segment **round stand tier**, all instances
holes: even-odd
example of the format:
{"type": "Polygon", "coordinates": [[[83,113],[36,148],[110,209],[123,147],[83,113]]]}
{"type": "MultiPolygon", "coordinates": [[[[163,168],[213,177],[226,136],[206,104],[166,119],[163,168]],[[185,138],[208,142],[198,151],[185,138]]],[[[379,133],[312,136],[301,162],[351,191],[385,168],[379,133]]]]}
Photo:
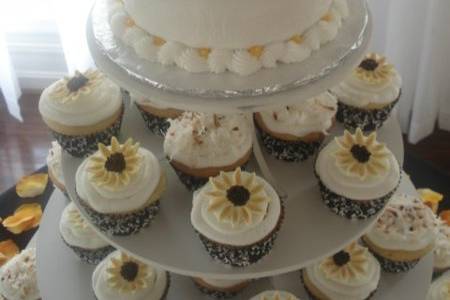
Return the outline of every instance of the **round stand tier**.
{"type": "Polygon", "coordinates": [[[169,67],[143,60],[136,55],[133,49],[124,45],[113,36],[107,17],[106,0],[97,0],[88,21],[87,38],[91,53],[98,67],[121,86],[142,96],[175,108],[203,111],[229,111],[239,109],[255,110],[264,106],[286,104],[313,97],[339,83],[361,60],[368,46],[371,33],[371,24],[366,1],[356,0],[347,0],[350,11],[349,17],[344,21],[336,39],[325,45],[304,62],[293,64],[285,64],[273,69],[265,69],[249,76],[241,76],[228,72],[221,74],[202,73],[198,74],[190,73],[173,66],[169,67]]]}
{"type": "MultiPolygon", "coordinates": [[[[375,222],[376,217],[363,221],[351,221],[335,215],[322,203],[317,182],[313,174],[313,159],[300,163],[287,163],[279,161],[264,153],[271,172],[288,196],[285,202],[285,219],[271,253],[257,264],[244,268],[233,268],[213,261],[208,254],[191,226],[190,217],[192,202],[192,194],[180,182],[164,156],[162,148],[163,139],[152,134],[145,128],[145,124],[135,106],[127,106],[121,135],[122,141],[131,136],[144,147],[153,151],[160,160],[168,179],[168,188],[161,200],[161,211],[149,228],[142,230],[139,234],[125,237],[109,236],[99,232],[113,246],[128,252],[144,261],[158,265],[162,268],[178,274],[190,276],[207,276],[219,279],[236,278],[253,278],[277,275],[299,269],[317,259],[331,255],[362,235],[375,222]],[[194,254],[188,259],[179,253],[181,248],[186,253],[194,254]]],[[[379,140],[385,142],[394,153],[400,163],[403,164],[403,147],[400,129],[395,119],[390,119],[379,132],[379,140]]],[[[63,154],[63,170],[68,192],[89,222],[89,217],[79,204],[75,190],[75,173],[82,160],[63,154]]],[[[414,188],[406,176],[403,177],[400,191],[414,192],[414,188]]],[[[330,139],[337,134],[342,134],[343,128],[338,124],[328,138],[330,139]]],[[[251,162],[249,168],[259,173],[255,163],[251,162]]]]}
{"type": "MultiPolygon", "coordinates": [[[[49,201],[44,214],[38,234],[37,245],[37,260],[38,282],[42,298],[48,300],[96,300],[91,287],[91,277],[94,267],[81,262],[63,242],[59,233],[59,219],[63,209],[68,202],[60,192],[56,190],[49,201]]],[[[429,286],[432,270],[432,255],[426,257],[409,273],[400,275],[382,274],[380,285],[373,299],[388,300],[424,299],[429,286]]],[[[309,299],[300,283],[298,271],[277,277],[260,279],[254,282],[241,294],[233,299],[240,300],[248,299],[259,292],[269,289],[282,289],[290,291],[302,299],[309,299]]],[[[171,274],[171,286],[166,300],[192,299],[206,300],[211,298],[200,293],[190,278],[171,274]]]]}

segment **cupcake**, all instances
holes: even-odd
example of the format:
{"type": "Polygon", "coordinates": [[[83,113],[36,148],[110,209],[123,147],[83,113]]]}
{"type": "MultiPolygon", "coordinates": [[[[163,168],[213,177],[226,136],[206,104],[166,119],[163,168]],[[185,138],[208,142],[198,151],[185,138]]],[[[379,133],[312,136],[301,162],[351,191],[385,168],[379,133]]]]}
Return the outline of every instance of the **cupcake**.
{"type": "Polygon", "coordinates": [[[429,207],[428,207],[418,198],[404,194],[396,194],[388,205],[383,213],[368,233],[365,234],[362,239],[379,261],[384,271],[392,273],[406,272],[413,268],[421,258],[433,250],[438,232],[438,220],[429,207]]]}
{"type": "Polygon", "coordinates": [[[148,227],[159,211],[159,200],[166,187],[166,179],[158,160],[150,151],[139,147],[138,143],[134,144],[130,138],[125,144],[120,144],[113,136],[110,147],[99,143],[99,150],[82,162],[76,173],[76,191],[80,202],[89,216],[91,222],[101,230],[112,235],[128,235],[138,233],[143,227],[148,227]]]}
{"type": "Polygon", "coordinates": [[[354,300],[362,300],[369,299],[376,292],[380,278],[380,265],[372,254],[364,247],[356,243],[352,244],[334,255],[307,267],[301,271],[302,279],[305,288],[312,299],[354,300]]]}
{"type": "Polygon", "coordinates": [[[115,251],[102,261],[95,269],[92,276],[92,287],[97,300],[136,300],[140,299],[153,300],[160,300],[165,299],[169,288],[170,282],[169,274],[165,271],[139,261],[119,251],[115,251]]]}
{"type": "Polygon", "coordinates": [[[29,248],[24,250],[9,261],[0,269],[0,294],[5,298],[9,300],[36,300],[41,299],[37,281],[36,258],[36,252],[35,248],[29,248]]]}
{"type": "Polygon", "coordinates": [[[242,167],[249,161],[252,151],[252,138],[253,134],[251,122],[243,114],[228,115],[220,116],[222,115],[199,113],[186,112],[176,119],[170,120],[170,126],[164,140],[164,151],[172,166],[183,183],[189,190],[194,190],[205,184],[209,178],[217,175],[222,171],[232,171],[238,167],[242,167]]]}
{"type": "Polygon", "coordinates": [[[62,214],[59,225],[60,234],[63,240],[68,247],[72,249],[75,254],[84,262],[91,264],[97,264],[109,254],[114,251],[114,248],[94,232],[92,228],[81,215],[77,207],[72,202],[67,205],[62,214]]]}
{"type": "Polygon", "coordinates": [[[207,251],[212,258],[225,264],[240,267],[244,267],[255,263],[268,254],[272,248],[283,220],[284,212],[282,204],[276,192],[264,179],[257,176],[253,173],[244,172],[239,167],[233,172],[221,172],[217,177],[211,177],[206,185],[194,193],[191,215],[191,223],[207,251]]]}
{"type": "Polygon", "coordinates": [[[97,150],[97,143],[108,144],[112,136],[118,136],[120,128],[123,112],[122,94],[119,87],[97,70],[89,70],[83,73],[76,72],[74,76],[57,81],[44,90],[39,100],[39,110],[44,121],[51,131],[55,138],[65,151],[76,157],[83,157],[97,150]]]}
{"type": "Polygon", "coordinates": [[[450,299],[450,271],[444,273],[441,277],[436,280],[432,282],[428,291],[426,300],[446,300],[450,299]]]}
{"type": "Polygon", "coordinates": [[[217,299],[222,299],[231,298],[235,296],[249,285],[249,280],[221,280],[205,278],[193,278],[195,284],[199,289],[203,293],[217,299]]]}
{"type": "Polygon", "coordinates": [[[57,188],[70,200],[67,192],[65,186],[64,178],[62,170],[61,151],[62,151],[61,146],[54,140],[51,145],[52,145],[51,149],[50,149],[46,159],[48,168],[48,175],[53,184],[57,188]]]}
{"type": "Polygon", "coordinates": [[[166,133],[170,125],[168,119],[174,119],[178,117],[183,113],[177,109],[168,107],[151,101],[151,100],[140,97],[133,97],[136,106],[140,112],[149,130],[153,133],[160,136],[164,136],[166,133]]]}
{"type": "Polygon", "coordinates": [[[274,290],[268,290],[270,291],[265,291],[249,299],[252,300],[301,300],[298,298],[294,295],[286,291],[274,290]]]}
{"type": "Polygon", "coordinates": [[[339,122],[343,123],[346,128],[351,129],[360,128],[364,131],[373,131],[381,127],[388,118],[392,110],[400,98],[402,82],[401,78],[394,66],[388,63],[385,57],[375,54],[368,54],[358,67],[354,70],[350,76],[331,91],[338,97],[338,110],[336,118],[339,122]]]}
{"type": "Polygon", "coordinates": [[[358,127],[355,134],[345,131],[343,136],[337,137],[327,145],[319,153],[315,165],[315,169],[323,202],[336,214],[351,219],[366,219],[378,213],[385,205],[399,185],[401,174],[400,166],[392,152],[383,144],[376,141],[376,131],[366,137],[358,127]]]}
{"type": "Polygon", "coordinates": [[[256,126],[259,130],[262,141],[268,153],[281,160],[292,162],[304,161],[318,150],[328,130],[332,127],[337,109],[337,102],[334,96],[327,92],[318,96],[299,103],[288,106],[281,107],[275,110],[255,113],[254,118],[256,126]]]}
{"type": "Polygon", "coordinates": [[[436,238],[434,251],[433,254],[434,259],[433,260],[433,265],[434,275],[438,275],[450,269],[450,226],[446,222],[440,221],[438,227],[439,227],[439,231],[436,238]]]}

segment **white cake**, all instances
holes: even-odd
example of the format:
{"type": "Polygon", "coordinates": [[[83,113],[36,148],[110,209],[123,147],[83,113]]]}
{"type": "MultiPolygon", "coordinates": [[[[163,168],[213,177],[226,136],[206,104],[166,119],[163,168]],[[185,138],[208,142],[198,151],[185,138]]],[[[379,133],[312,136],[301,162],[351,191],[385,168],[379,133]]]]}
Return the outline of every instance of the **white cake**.
{"type": "Polygon", "coordinates": [[[109,21],[115,36],[134,49],[141,58],[169,65],[174,64],[190,72],[209,72],[220,73],[227,70],[243,75],[252,74],[264,67],[275,67],[278,62],[290,63],[302,61],[310,56],[312,51],[319,49],[321,45],[335,38],[344,18],[349,14],[346,0],[192,0],[108,0],[109,21]]]}

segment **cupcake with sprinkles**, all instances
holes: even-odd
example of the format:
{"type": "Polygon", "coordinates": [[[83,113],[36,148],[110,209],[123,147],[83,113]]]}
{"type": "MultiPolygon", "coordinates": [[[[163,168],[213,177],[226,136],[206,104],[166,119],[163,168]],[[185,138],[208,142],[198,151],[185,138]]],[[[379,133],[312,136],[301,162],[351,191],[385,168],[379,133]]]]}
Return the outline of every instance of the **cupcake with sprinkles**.
{"type": "Polygon", "coordinates": [[[194,194],[191,215],[191,222],[210,256],[214,259],[223,263],[239,267],[244,267],[255,263],[268,254],[273,246],[282,222],[284,215],[282,203],[274,189],[262,178],[257,176],[253,173],[245,172],[238,168],[232,172],[221,172],[218,176],[210,178],[208,183],[194,194]]]}
{"type": "Polygon", "coordinates": [[[385,57],[372,53],[367,55],[361,63],[352,73],[349,77],[331,91],[338,97],[338,105],[337,120],[342,123],[349,129],[354,129],[358,127],[365,131],[372,131],[380,128],[390,115],[394,107],[398,101],[401,93],[402,79],[394,66],[389,63],[385,57]]]}
{"type": "Polygon", "coordinates": [[[98,235],[94,231],[92,228],[82,216],[73,202],[71,202],[64,210],[61,216],[59,226],[60,233],[63,240],[68,247],[72,249],[75,254],[84,262],[91,264],[97,264],[109,254],[114,251],[114,248],[110,245],[98,235]]]}
{"type": "Polygon", "coordinates": [[[315,170],[319,183],[320,190],[323,202],[336,214],[351,219],[367,219],[380,211],[391,197],[399,185],[401,174],[401,170],[398,162],[393,154],[384,144],[377,141],[376,131],[367,136],[358,128],[355,134],[345,131],[343,136],[337,137],[327,145],[319,153],[315,165],[315,170]]]}
{"type": "Polygon", "coordinates": [[[241,114],[229,115],[223,115],[200,113],[185,112],[177,119],[170,120],[170,126],[164,140],[164,152],[181,181],[189,190],[193,190],[197,189],[206,183],[209,177],[217,176],[221,171],[232,171],[236,168],[245,166],[250,158],[252,151],[252,137],[253,131],[251,121],[241,114]]]}
{"type": "Polygon", "coordinates": [[[250,282],[249,280],[222,280],[207,278],[202,278],[196,277],[198,278],[193,278],[194,283],[199,289],[203,293],[211,297],[218,299],[225,299],[234,297],[240,292],[248,286],[250,282]]]}
{"type": "Polygon", "coordinates": [[[39,110],[44,121],[62,148],[73,156],[82,157],[97,151],[97,143],[109,144],[111,137],[119,135],[124,107],[120,88],[97,70],[89,70],[83,73],[77,72],[71,77],[67,77],[54,83],[44,90],[39,100],[39,110]]]}
{"type": "Polygon", "coordinates": [[[92,286],[96,299],[101,300],[138,300],[142,299],[155,300],[160,300],[165,299],[169,289],[170,281],[169,274],[165,271],[139,261],[120,251],[115,251],[102,261],[95,269],[92,276],[92,286]]]}
{"type": "Polygon", "coordinates": [[[322,299],[363,300],[371,298],[376,291],[380,280],[380,265],[372,254],[364,247],[356,243],[353,243],[334,255],[307,267],[301,271],[302,280],[306,290],[312,299],[322,299]]]}
{"type": "Polygon", "coordinates": [[[384,271],[392,273],[406,272],[412,269],[419,261],[423,257],[434,249],[436,239],[438,232],[438,220],[429,207],[416,197],[404,194],[396,194],[388,205],[383,213],[368,233],[364,235],[362,239],[379,261],[384,271]]]}
{"type": "Polygon", "coordinates": [[[152,152],[140,147],[138,143],[134,144],[131,138],[121,145],[113,136],[110,147],[99,143],[99,150],[82,162],[76,173],[76,190],[79,202],[87,213],[91,222],[104,232],[114,235],[128,235],[139,232],[143,228],[147,227],[159,212],[160,200],[166,186],[166,178],[158,160],[152,152]]]}
{"type": "Polygon", "coordinates": [[[62,163],[61,159],[62,151],[61,146],[55,141],[53,141],[50,148],[46,159],[48,168],[48,175],[54,186],[60,190],[68,199],[70,199],[66,190],[62,168],[62,163]]]}
{"type": "Polygon", "coordinates": [[[301,300],[291,293],[286,291],[276,290],[269,290],[258,294],[249,299],[252,300],[301,300]]]}
{"type": "Polygon", "coordinates": [[[445,273],[439,278],[432,282],[428,291],[426,300],[446,300],[450,299],[450,271],[448,271],[445,273]]]}
{"type": "Polygon", "coordinates": [[[434,275],[438,275],[450,269],[450,226],[444,221],[440,220],[438,227],[439,227],[439,231],[436,238],[435,247],[433,253],[433,263],[434,275]]]}
{"type": "Polygon", "coordinates": [[[316,152],[319,148],[325,136],[333,125],[335,116],[337,109],[337,102],[334,96],[327,92],[318,96],[299,103],[283,107],[273,110],[255,113],[254,117],[256,126],[259,130],[262,141],[268,153],[281,160],[292,162],[304,161],[316,152]]]}
{"type": "Polygon", "coordinates": [[[164,136],[166,133],[170,125],[168,119],[175,119],[179,117],[182,113],[182,111],[174,108],[169,107],[142,97],[133,97],[136,106],[140,112],[146,124],[148,129],[153,133],[160,136],[164,136]]]}

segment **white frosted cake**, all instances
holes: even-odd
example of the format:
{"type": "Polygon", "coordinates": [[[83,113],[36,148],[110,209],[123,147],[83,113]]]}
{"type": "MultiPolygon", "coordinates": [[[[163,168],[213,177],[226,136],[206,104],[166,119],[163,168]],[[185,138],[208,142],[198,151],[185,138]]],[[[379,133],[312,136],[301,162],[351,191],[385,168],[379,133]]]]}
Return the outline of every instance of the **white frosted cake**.
{"type": "Polygon", "coordinates": [[[209,72],[220,73],[227,70],[243,75],[249,75],[263,68],[275,67],[279,62],[286,63],[300,62],[308,58],[314,50],[335,38],[344,18],[348,16],[347,0],[189,0],[107,0],[109,20],[114,35],[136,51],[137,55],[145,59],[168,65],[175,65],[190,72],[209,72]]]}

